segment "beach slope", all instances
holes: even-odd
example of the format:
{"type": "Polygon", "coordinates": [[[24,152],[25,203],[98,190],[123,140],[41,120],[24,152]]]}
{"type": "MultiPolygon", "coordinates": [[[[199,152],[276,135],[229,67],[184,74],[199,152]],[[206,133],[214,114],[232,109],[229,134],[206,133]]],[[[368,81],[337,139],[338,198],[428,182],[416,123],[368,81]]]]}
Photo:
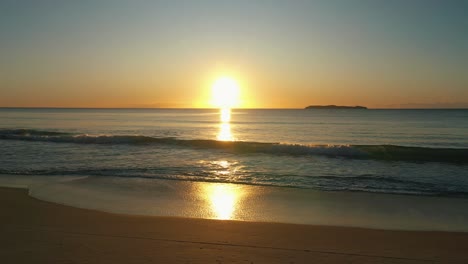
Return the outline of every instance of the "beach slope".
{"type": "Polygon", "coordinates": [[[27,190],[21,189],[0,188],[0,197],[2,208],[0,215],[0,263],[468,263],[468,233],[393,231],[377,230],[357,228],[227,221],[179,218],[131,216],[113,214],[74,208],[37,200],[27,196],[27,190]]]}

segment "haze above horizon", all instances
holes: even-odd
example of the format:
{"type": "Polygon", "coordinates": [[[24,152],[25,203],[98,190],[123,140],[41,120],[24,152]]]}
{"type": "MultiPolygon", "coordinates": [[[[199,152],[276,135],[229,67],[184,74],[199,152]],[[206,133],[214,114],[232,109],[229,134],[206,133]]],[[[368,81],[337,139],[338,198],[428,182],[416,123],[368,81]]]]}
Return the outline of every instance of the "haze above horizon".
{"type": "MultiPolygon", "coordinates": [[[[362,105],[371,108],[468,108],[468,1],[449,1],[365,1],[238,1],[114,1],[44,2],[30,1],[1,1],[0,6],[0,32],[2,39],[0,50],[0,107],[135,108],[211,108],[212,87],[221,77],[228,76],[239,88],[235,95],[236,108],[303,108],[309,105],[362,105]]],[[[217,99],[226,102],[233,98],[217,99]]]]}

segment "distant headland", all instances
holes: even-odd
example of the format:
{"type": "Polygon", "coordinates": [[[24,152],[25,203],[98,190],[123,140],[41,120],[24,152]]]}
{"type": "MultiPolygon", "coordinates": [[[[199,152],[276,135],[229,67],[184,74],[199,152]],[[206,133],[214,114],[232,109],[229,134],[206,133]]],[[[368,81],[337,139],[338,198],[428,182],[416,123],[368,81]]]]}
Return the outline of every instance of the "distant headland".
{"type": "Polygon", "coordinates": [[[305,109],[368,109],[367,107],[361,106],[346,106],[328,105],[313,105],[305,107],[305,109]]]}

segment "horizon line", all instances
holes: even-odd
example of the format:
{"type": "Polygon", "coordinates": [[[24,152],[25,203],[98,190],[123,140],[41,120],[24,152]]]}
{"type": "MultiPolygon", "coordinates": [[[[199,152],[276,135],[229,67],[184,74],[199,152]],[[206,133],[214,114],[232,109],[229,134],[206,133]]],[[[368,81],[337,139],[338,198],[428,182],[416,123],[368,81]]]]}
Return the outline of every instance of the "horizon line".
{"type": "MultiPolygon", "coordinates": [[[[16,107],[0,106],[0,109],[73,109],[108,110],[117,110],[121,109],[138,110],[155,110],[159,109],[164,110],[214,110],[221,108],[211,107],[202,108],[196,107],[58,107],[50,106],[52,107],[30,106],[20,106],[16,107]]],[[[381,108],[378,107],[374,108],[368,108],[363,110],[468,110],[468,107],[449,107],[417,108],[393,108],[383,107],[381,108]]],[[[241,110],[348,110],[346,109],[315,109],[295,108],[267,108],[236,108],[234,107],[230,109],[241,110]]]]}

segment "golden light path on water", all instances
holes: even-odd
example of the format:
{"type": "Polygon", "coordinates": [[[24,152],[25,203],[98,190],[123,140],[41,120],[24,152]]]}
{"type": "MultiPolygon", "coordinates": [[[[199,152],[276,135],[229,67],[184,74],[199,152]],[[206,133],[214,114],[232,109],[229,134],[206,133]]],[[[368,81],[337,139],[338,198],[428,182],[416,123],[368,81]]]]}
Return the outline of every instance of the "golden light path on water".
{"type": "Polygon", "coordinates": [[[223,141],[230,141],[234,140],[234,138],[231,132],[231,126],[230,122],[231,118],[231,109],[229,108],[221,108],[220,111],[220,118],[219,131],[217,137],[218,140],[223,141]]]}
{"type": "MultiPolygon", "coordinates": [[[[232,219],[240,194],[239,188],[234,187],[234,185],[226,184],[217,184],[213,185],[207,186],[205,192],[210,203],[211,207],[216,219],[225,220],[232,219]]],[[[231,108],[225,107],[220,109],[220,118],[219,131],[217,137],[218,140],[223,141],[230,141],[234,140],[231,130],[230,119],[231,121],[231,108]]],[[[230,163],[227,161],[220,161],[216,163],[224,169],[220,174],[230,173],[230,163]]]]}
{"type": "MultiPolygon", "coordinates": [[[[220,117],[219,130],[217,136],[217,140],[224,141],[233,141],[234,139],[231,130],[231,107],[237,103],[238,99],[239,89],[236,82],[229,78],[220,78],[215,83],[213,87],[213,100],[218,107],[219,105],[220,117]]],[[[213,215],[215,219],[226,220],[232,219],[234,215],[242,193],[242,189],[235,185],[231,184],[217,184],[213,185],[205,185],[204,191],[205,199],[209,202],[213,215]]],[[[218,173],[225,175],[231,173],[230,166],[231,164],[225,160],[214,162],[224,169],[218,173]]]]}

